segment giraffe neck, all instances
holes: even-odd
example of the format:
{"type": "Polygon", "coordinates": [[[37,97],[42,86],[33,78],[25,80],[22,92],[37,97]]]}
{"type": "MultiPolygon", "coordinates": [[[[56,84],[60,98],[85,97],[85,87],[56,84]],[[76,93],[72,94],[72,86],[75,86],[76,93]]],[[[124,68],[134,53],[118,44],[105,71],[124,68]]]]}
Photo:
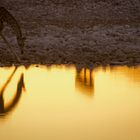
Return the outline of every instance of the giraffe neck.
{"type": "Polygon", "coordinates": [[[4,7],[0,7],[0,21],[5,22],[9,25],[10,25],[14,32],[17,38],[17,42],[19,39],[22,39],[22,33],[19,25],[15,18],[11,15],[9,11],[7,11],[4,7]]]}

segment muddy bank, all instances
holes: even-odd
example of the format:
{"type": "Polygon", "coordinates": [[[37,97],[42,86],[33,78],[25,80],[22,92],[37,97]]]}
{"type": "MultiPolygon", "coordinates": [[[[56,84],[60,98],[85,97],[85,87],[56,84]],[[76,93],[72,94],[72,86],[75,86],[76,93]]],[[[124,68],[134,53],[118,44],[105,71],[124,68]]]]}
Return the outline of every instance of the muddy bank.
{"type": "MultiPolygon", "coordinates": [[[[136,1],[132,4],[129,0],[127,1],[120,0],[116,5],[111,1],[102,1],[98,2],[94,1],[89,1],[85,2],[85,7],[82,0],[68,4],[64,1],[38,1],[38,3],[29,1],[17,1],[17,5],[12,5],[13,1],[8,1],[8,0],[3,3],[15,17],[19,22],[22,29],[23,33],[26,38],[26,45],[24,49],[24,53],[25,54],[21,55],[14,35],[11,31],[11,29],[6,26],[3,32],[11,44],[14,46],[13,49],[18,55],[21,59],[21,64],[27,65],[28,64],[68,64],[97,65],[140,65],[140,25],[139,20],[140,14],[139,9],[139,5],[135,4],[140,1],[136,1]]],[[[2,39],[0,37],[0,65],[6,65],[19,64],[14,57],[8,50],[2,39]]]]}
{"type": "MultiPolygon", "coordinates": [[[[87,64],[92,65],[96,64],[100,65],[105,64],[103,65],[109,64],[113,65],[117,64],[121,65],[125,64],[130,65],[136,65],[140,64],[140,27],[130,27],[129,25],[121,26],[103,27],[105,26],[95,26],[92,28],[82,29],[76,28],[66,29],[50,25],[46,25],[45,30],[40,28],[32,31],[28,31],[28,37],[26,41],[26,46],[24,49],[24,53],[25,54],[21,55],[18,47],[12,47],[14,49],[21,59],[21,64],[87,64]]],[[[1,61],[0,59],[1,64],[10,64],[17,63],[15,59],[10,52],[8,52],[7,46],[1,42],[1,49],[0,53],[1,61]]],[[[14,44],[12,40],[10,41],[14,44]]],[[[16,46],[16,40],[15,43],[16,46]]]]}

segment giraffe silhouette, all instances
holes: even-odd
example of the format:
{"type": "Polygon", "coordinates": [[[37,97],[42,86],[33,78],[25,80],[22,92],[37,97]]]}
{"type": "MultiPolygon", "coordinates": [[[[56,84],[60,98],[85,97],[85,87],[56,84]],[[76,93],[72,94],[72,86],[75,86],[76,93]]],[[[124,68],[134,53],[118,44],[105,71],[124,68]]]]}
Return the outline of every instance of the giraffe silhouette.
{"type": "Polygon", "coordinates": [[[19,45],[21,52],[22,53],[23,53],[23,49],[25,45],[25,39],[22,35],[22,32],[19,24],[12,14],[6,9],[4,7],[0,7],[0,34],[1,36],[4,40],[5,41],[4,37],[5,38],[2,34],[2,32],[5,26],[4,27],[4,23],[8,23],[6,24],[10,25],[14,32],[16,36],[18,45],[19,45]]]}

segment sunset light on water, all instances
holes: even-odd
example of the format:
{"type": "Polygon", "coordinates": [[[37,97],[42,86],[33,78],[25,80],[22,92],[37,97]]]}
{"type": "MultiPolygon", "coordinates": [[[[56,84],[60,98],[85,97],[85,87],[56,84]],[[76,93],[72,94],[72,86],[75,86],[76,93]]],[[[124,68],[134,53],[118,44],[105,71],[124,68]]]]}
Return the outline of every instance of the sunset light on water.
{"type": "Polygon", "coordinates": [[[140,67],[101,67],[93,69],[83,68],[85,67],[67,66],[45,66],[41,65],[37,67],[33,65],[27,68],[22,66],[17,68],[13,67],[1,67],[0,70],[0,139],[5,140],[26,140],[24,139],[37,140],[39,139],[44,140],[48,139],[51,140],[103,140],[136,140],[140,139],[140,97],[140,67]]]}

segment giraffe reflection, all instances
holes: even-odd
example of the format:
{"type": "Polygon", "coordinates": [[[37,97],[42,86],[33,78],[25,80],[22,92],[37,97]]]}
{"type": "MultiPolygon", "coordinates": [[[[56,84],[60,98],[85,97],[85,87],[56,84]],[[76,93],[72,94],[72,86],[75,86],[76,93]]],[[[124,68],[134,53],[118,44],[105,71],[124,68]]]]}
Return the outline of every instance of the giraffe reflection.
{"type": "Polygon", "coordinates": [[[4,96],[4,92],[6,89],[9,83],[11,82],[12,78],[14,75],[17,69],[16,67],[15,69],[10,76],[2,88],[0,92],[0,115],[1,117],[6,115],[14,109],[19,101],[22,93],[22,89],[26,90],[25,89],[24,82],[24,75],[22,72],[20,75],[19,82],[18,80],[17,86],[16,93],[12,100],[10,104],[6,105],[5,106],[4,96]]]}
{"type": "Polygon", "coordinates": [[[75,83],[76,81],[75,85],[78,90],[83,93],[89,96],[92,96],[94,93],[94,83],[92,75],[92,69],[84,67],[81,67],[77,66],[76,68],[76,72],[75,83]]]}

